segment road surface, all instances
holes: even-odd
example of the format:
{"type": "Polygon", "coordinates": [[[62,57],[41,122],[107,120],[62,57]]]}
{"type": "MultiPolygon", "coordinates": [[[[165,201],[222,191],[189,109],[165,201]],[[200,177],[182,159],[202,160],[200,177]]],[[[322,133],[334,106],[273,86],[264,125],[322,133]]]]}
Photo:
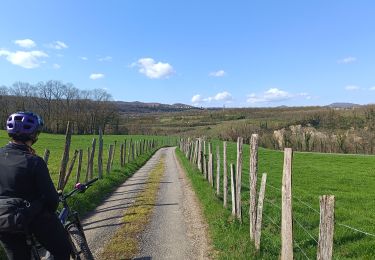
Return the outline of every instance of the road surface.
{"type": "Polygon", "coordinates": [[[139,254],[134,259],[210,259],[209,255],[211,251],[209,239],[207,235],[207,226],[202,217],[200,206],[187,178],[179,164],[175,154],[174,148],[162,148],[139,170],[113,193],[106,198],[104,202],[93,211],[83,222],[86,237],[94,256],[98,257],[103,247],[110,239],[122,224],[122,218],[125,214],[125,210],[134,202],[137,195],[144,187],[147,181],[148,175],[161,159],[165,157],[165,172],[161,182],[155,206],[150,220],[145,228],[144,232],[139,235],[139,254]]]}

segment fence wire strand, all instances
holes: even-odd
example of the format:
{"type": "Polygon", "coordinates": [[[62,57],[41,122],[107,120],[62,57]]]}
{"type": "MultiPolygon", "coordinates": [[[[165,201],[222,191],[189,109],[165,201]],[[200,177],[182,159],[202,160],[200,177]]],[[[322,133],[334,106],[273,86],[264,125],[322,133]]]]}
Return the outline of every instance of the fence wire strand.
{"type": "Polygon", "coordinates": [[[293,219],[305,232],[306,233],[318,244],[318,242],[313,235],[312,236],[310,232],[309,234],[309,231],[298,221],[293,216],[293,219]]]}
{"type": "Polygon", "coordinates": [[[363,233],[362,234],[370,236],[375,237],[375,234],[370,233],[365,231],[360,230],[356,228],[352,227],[351,226],[336,222],[334,223],[338,225],[357,232],[359,233],[363,233]]]}
{"type": "Polygon", "coordinates": [[[300,250],[305,257],[310,260],[310,259],[304,251],[295,240],[293,240],[296,245],[300,250]]]}
{"type": "MultiPolygon", "coordinates": [[[[295,244],[306,258],[307,259],[309,259],[310,260],[310,259],[305,252],[294,239],[293,241],[295,244]]],[[[280,229],[281,229],[280,225],[277,224],[272,218],[267,215],[263,213],[264,217],[265,215],[269,221],[280,229]]]]}
{"type": "MultiPolygon", "coordinates": [[[[309,238],[310,236],[318,245],[318,242],[316,238],[306,229],[308,228],[306,228],[294,217],[292,217],[295,222],[302,228],[304,232],[308,234],[309,238]]],[[[268,202],[273,206],[279,209],[280,209],[282,208],[278,206],[268,199],[264,199],[268,202]]]]}

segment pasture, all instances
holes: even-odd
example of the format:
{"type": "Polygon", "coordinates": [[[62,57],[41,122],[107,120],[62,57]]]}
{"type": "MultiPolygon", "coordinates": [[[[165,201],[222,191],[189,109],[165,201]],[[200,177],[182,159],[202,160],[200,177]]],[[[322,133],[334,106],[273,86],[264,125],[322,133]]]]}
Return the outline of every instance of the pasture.
{"type": "MultiPolygon", "coordinates": [[[[334,259],[375,259],[375,236],[375,227],[374,223],[375,215],[374,203],[375,193],[375,173],[374,169],[375,157],[371,156],[309,153],[295,153],[293,159],[293,180],[292,184],[293,204],[293,219],[294,249],[295,259],[315,259],[316,255],[319,227],[319,195],[335,195],[336,199],[335,213],[334,254],[334,259]]],[[[230,204],[227,210],[222,208],[222,195],[217,197],[197,169],[178,153],[193,182],[196,190],[204,206],[204,210],[209,223],[215,247],[218,251],[220,259],[241,258],[251,254],[254,258],[265,259],[275,259],[279,256],[281,245],[280,233],[281,219],[281,185],[283,165],[283,152],[259,148],[258,171],[258,188],[262,172],[268,173],[267,181],[263,220],[261,250],[258,254],[254,254],[249,242],[249,146],[244,144],[243,157],[242,184],[242,204],[243,224],[239,224],[230,216],[230,204]]],[[[236,163],[236,143],[230,142],[227,149],[228,163],[236,163]]],[[[219,145],[222,159],[222,141],[213,141],[213,154],[216,154],[216,146],[219,145]]]]}

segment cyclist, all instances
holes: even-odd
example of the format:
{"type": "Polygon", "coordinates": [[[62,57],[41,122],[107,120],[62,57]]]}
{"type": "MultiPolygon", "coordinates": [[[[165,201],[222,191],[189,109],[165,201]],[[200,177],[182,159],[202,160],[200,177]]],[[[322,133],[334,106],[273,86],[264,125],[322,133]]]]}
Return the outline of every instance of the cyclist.
{"type": "MultiPolygon", "coordinates": [[[[38,115],[31,112],[17,112],[9,116],[7,120],[6,126],[8,134],[11,139],[9,143],[0,149],[0,196],[22,198],[32,203],[40,203],[42,207],[37,216],[32,220],[29,226],[29,232],[33,234],[36,238],[54,257],[54,259],[69,259],[72,250],[67,233],[55,213],[59,202],[59,197],[57,192],[50,177],[47,166],[43,159],[35,154],[35,152],[31,146],[38,140],[38,136],[43,126],[43,119],[38,115]]],[[[5,234],[0,234],[0,240],[10,260],[17,259],[23,260],[31,258],[31,248],[27,244],[26,234],[14,233],[7,233],[5,234]]]]}

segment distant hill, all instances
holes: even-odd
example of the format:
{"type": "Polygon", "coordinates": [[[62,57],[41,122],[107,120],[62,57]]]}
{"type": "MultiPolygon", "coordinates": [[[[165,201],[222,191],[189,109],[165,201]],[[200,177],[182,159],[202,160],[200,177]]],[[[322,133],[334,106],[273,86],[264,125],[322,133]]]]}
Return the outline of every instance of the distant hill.
{"type": "Polygon", "coordinates": [[[328,107],[332,108],[347,109],[352,108],[359,107],[362,105],[351,103],[344,103],[336,102],[338,103],[333,103],[327,106],[328,107]]]}
{"type": "Polygon", "coordinates": [[[154,113],[165,112],[176,112],[195,109],[199,109],[199,108],[192,106],[180,103],[173,104],[171,105],[167,104],[155,103],[154,102],[150,103],[146,103],[137,101],[131,102],[117,101],[112,102],[116,105],[121,113],[130,114],[154,113]]]}

